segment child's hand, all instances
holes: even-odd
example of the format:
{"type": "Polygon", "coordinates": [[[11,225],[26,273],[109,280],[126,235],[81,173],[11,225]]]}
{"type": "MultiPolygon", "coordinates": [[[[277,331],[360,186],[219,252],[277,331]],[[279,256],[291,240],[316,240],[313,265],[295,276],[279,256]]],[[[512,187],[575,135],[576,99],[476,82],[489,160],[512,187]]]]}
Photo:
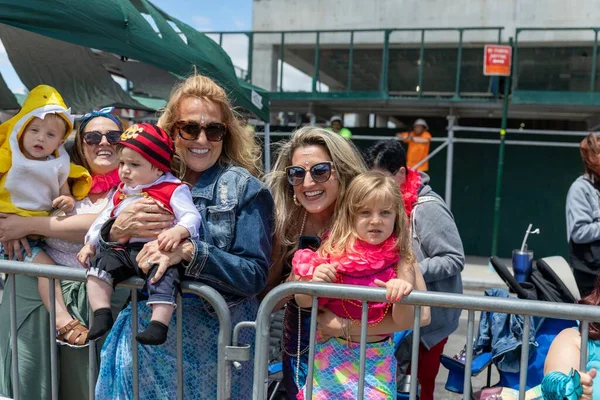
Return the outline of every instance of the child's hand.
{"type": "Polygon", "coordinates": [[[312,279],[312,282],[322,282],[331,283],[336,281],[338,263],[334,263],[332,264],[322,264],[315,268],[312,279]]]}
{"type": "Polygon", "coordinates": [[[405,296],[412,292],[413,288],[412,284],[404,280],[400,279],[391,279],[387,282],[384,282],[378,279],[375,279],[374,282],[377,286],[382,287],[387,289],[386,296],[387,301],[392,302],[397,302],[401,300],[403,296],[405,296]]]}
{"type": "Polygon", "coordinates": [[[77,255],[77,258],[80,263],[83,267],[88,268],[90,259],[95,256],[95,247],[92,245],[88,243],[81,249],[77,255]]]}
{"type": "Polygon", "coordinates": [[[73,210],[75,203],[75,201],[73,197],[65,195],[62,195],[58,197],[52,202],[52,207],[55,208],[59,209],[66,213],[68,213],[73,210]]]}
{"type": "Polygon", "coordinates": [[[171,228],[159,234],[157,238],[159,247],[159,250],[167,251],[170,252],[178,247],[179,243],[185,238],[181,234],[177,229],[171,228]]]}

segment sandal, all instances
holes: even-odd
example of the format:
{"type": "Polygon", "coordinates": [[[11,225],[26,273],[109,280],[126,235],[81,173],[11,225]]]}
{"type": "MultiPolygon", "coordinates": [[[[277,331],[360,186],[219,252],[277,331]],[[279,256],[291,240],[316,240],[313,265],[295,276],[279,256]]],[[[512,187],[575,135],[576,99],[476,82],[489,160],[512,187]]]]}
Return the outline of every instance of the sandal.
{"type": "Polygon", "coordinates": [[[87,339],[89,330],[85,326],[84,327],[78,319],[74,319],[66,325],[56,331],[56,340],[58,344],[62,345],[66,345],[73,348],[81,348],[89,346],[88,337],[87,339]]]}

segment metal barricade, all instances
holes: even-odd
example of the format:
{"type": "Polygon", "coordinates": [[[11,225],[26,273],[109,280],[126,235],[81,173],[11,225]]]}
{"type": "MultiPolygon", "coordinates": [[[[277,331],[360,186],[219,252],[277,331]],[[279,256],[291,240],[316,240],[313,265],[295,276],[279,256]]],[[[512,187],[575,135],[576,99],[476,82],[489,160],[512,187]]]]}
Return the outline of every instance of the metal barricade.
{"type": "MultiPolygon", "coordinates": [[[[82,282],[86,281],[86,272],[82,269],[68,267],[0,260],[0,272],[8,275],[7,283],[12,289],[10,299],[4,298],[2,302],[9,302],[10,312],[12,356],[13,396],[15,400],[19,399],[19,384],[16,301],[15,275],[23,275],[49,278],[50,284],[50,302],[52,306],[50,312],[51,385],[52,389],[52,400],[58,400],[58,385],[59,387],[57,345],[55,341],[56,332],[55,321],[55,288],[54,283],[56,279],[82,282]]],[[[231,363],[248,360],[249,346],[231,346],[232,326],[230,311],[226,302],[216,290],[205,284],[189,281],[182,281],[181,286],[183,292],[196,294],[208,302],[214,309],[219,321],[219,331],[217,341],[217,400],[228,400],[231,396],[231,363]]],[[[132,316],[132,333],[133,383],[134,399],[139,399],[139,373],[137,343],[134,336],[137,331],[137,290],[143,287],[145,281],[140,278],[132,278],[118,285],[131,288],[132,316]]],[[[177,295],[177,327],[176,331],[177,343],[177,399],[182,400],[184,396],[183,367],[183,354],[182,307],[181,295],[177,295]]],[[[95,396],[95,384],[97,375],[96,366],[96,350],[94,341],[90,341],[89,350],[89,399],[93,400],[95,396]]],[[[92,318],[90,307],[90,323],[92,318]]],[[[205,345],[199,342],[199,346],[205,345]]]]}
{"type": "MultiPolygon", "coordinates": [[[[411,375],[416,377],[418,366],[418,354],[420,338],[420,312],[422,306],[428,306],[468,310],[467,348],[464,383],[464,393],[469,393],[471,389],[471,378],[473,355],[473,343],[475,323],[475,311],[482,311],[573,320],[581,320],[582,336],[580,370],[585,370],[587,355],[588,327],[589,322],[600,322],[600,307],[575,304],[566,304],[529,300],[525,301],[514,299],[431,292],[414,291],[403,299],[401,303],[415,306],[414,325],[411,361],[411,375]]],[[[310,330],[310,338],[306,398],[310,399],[312,394],[313,366],[315,351],[316,318],[319,297],[357,300],[362,302],[362,316],[361,321],[358,399],[362,398],[364,388],[365,368],[365,353],[367,330],[367,302],[386,302],[385,289],[350,285],[295,282],[283,284],[273,289],[263,300],[259,308],[256,323],[256,337],[253,400],[262,400],[266,398],[266,390],[268,375],[267,371],[270,323],[270,316],[275,306],[284,299],[295,294],[304,294],[313,296],[310,330]]],[[[525,399],[525,392],[529,351],[528,346],[522,346],[520,364],[519,399],[525,399]]],[[[417,379],[411,379],[410,390],[410,399],[417,399],[417,379]]],[[[529,318],[524,318],[523,338],[528,341],[530,333],[530,325],[529,318]]]]}

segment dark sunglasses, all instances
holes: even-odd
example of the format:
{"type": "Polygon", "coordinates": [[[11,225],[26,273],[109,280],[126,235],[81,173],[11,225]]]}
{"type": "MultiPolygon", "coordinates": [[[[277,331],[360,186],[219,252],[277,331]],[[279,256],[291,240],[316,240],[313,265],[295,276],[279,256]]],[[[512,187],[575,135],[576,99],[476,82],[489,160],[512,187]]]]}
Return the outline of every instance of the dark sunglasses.
{"type": "Polygon", "coordinates": [[[89,145],[97,145],[101,143],[103,137],[105,137],[110,145],[114,145],[118,143],[120,139],[122,132],[117,130],[109,131],[104,133],[97,131],[90,131],[83,133],[83,140],[89,145]]]}
{"type": "Polygon", "coordinates": [[[223,138],[227,132],[226,124],[215,122],[204,125],[202,125],[194,121],[180,121],[175,124],[179,137],[185,140],[196,140],[202,131],[204,131],[208,141],[219,142],[223,140],[223,138]]]}
{"type": "Polygon", "coordinates": [[[330,179],[333,168],[333,162],[328,161],[315,164],[308,170],[300,166],[290,166],[285,169],[288,182],[293,186],[298,186],[304,182],[307,171],[308,171],[315,182],[324,183],[330,179]]]}

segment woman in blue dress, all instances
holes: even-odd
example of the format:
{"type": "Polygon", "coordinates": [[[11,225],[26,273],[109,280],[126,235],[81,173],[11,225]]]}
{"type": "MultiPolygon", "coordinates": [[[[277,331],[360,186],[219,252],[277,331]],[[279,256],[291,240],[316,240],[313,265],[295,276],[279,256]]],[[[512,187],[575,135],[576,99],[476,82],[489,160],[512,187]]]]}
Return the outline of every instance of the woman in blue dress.
{"type": "MultiPolygon", "coordinates": [[[[185,275],[182,279],[194,279],[214,287],[229,304],[233,324],[243,320],[255,320],[258,307],[256,296],[264,287],[271,259],[273,200],[269,192],[258,179],[260,172],[259,148],[253,136],[247,133],[234,112],[224,90],[208,77],[193,75],[175,88],[158,124],[173,136],[180,160],[181,178],[192,186],[191,192],[202,218],[198,241],[186,241],[171,253],[160,251],[156,241],[149,242],[139,254],[138,263],[143,270],[152,264],[158,264],[157,277],[167,268],[182,263],[185,275]]],[[[215,399],[217,383],[217,341],[219,322],[206,301],[196,297],[184,297],[183,304],[184,395],[186,399],[215,399]]],[[[133,399],[133,376],[131,344],[131,304],[117,318],[102,350],[100,374],[96,388],[96,399],[133,399]]],[[[167,343],[160,346],[138,346],[140,399],[176,399],[176,318],[172,318],[167,343]]],[[[159,206],[147,201],[138,201],[103,228],[103,246],[117,245],[118,241],[141,235],[157,235],[152,224],[163,217],[159,206]]],[[[251,398],[253,369],[250,362],[245,362],[241,368],[232,372],[232,399],[251,398]]],[[[150,318],[151,310],[143,300],[138,302],[138,330],[144,330],[150,318]]],[[[243,329],[239,342],[253,343],[254,332],[243,329]]]]}

